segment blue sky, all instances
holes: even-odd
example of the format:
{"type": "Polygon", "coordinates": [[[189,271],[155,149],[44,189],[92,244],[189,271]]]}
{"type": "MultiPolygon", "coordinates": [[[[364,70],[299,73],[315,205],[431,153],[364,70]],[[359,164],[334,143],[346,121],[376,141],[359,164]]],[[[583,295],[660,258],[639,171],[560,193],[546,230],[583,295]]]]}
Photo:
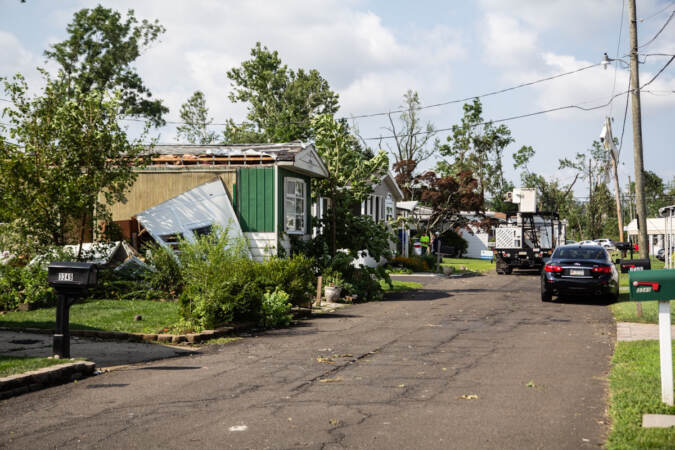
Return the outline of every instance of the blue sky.
{"type": "MultiPolygon", "coordinates": [[[[354,0],[300,1],[216,1],[121,0],[101,3],[123,11],[133,7],[138,18],[158,19],[168,30],[137,62],[138,70],[155,96],[164,100],[171,110],[167,119],[177,120],[180,105],[197,89],[204,91],[214,122],[244,119],[245,107],[231,104],[227,98],[230,87],[225,72],[246,58],[257,40],[277,51],[290,67],[316,68],[341,96],[341,115],[349,116],[397,109],[407,88],[418,91],[424,105],[472,96],[568,71],[599,62],[603,53],[626,55],[628,51],[627,5],[621,22],[623,0],[480,0],[475,2],[354,0]]],[[[36,89],[40,81],[35,66],[45,66],[42,52],[49,44],[65,39],[65,29],[77,9],[96,6],[93,1],[0,0],[0,77],[22,72],[36,89]]],[[[557,159],[585,151],[599,134],[605,115],[614,117],[615,135],[620,136],[625,100],[622,95],[610,107],[591,112],[570,110],[506,122],[516,141],[505,154],[506,175],[517,183],[517,175],[511,168],[511,153],[523,145],[532,145],[537,152],[530,169],[564,182],[573,179],[570,173],[557,171],[557,159]]],[[[627,90],[628,70],[598,67],[567,77],[483,99],[485,118],[494,120],[567,105],[595,106],[606,103],[613,93],[627,90]]],[[[675,177],[674,127],[675,121],[675,62],[642,95],[645,168],[668,180],[675,177]]],[[[646,42],[662,26],[675,7],[674,1],[638,0],[639,42],[646,42]]],[[[449,128],[461,118],[461,103],[422,111],[423,118],[439,128],[449,128]]],[[[631,118],[629,108],[620,167],[621,184],[633,173],[631,118]]],[[[675,19],[655,41],[642,52],[675,54],[675,19]]],[[[357,120],[362,137],[388,136],[386,117],[357,120]]],[[[642,85],[666,63],[669,58],[651,56],[640,69],[642,85]]],[[[162,142],[175,142],[175,129],[171,125],[156,131],[162,142]]],[[[586,192],[582,183],[574,190],[580,197],[586,192]]]]}

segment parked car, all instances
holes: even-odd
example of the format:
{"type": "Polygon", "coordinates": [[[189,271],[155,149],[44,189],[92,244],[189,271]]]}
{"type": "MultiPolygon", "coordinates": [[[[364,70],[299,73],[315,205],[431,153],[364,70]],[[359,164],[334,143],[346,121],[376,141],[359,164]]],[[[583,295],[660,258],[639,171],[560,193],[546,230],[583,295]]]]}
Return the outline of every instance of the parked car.
{"type": "Polygon", "coordinates": [[[597,239],[593,241],[603,246],[606,250],[610,251],[614,251],[616,250],[616,246],[615,246],[613,241],[609,239],[603,239],[597,239]]]}
{"type": "Polygon", "coordinates": [[[665,251],[662,247],[661,249],[659,249],[655,257],[661,261],[665,262],[665,251]]]}
{"type": "Polygon", "coordinates": [[[585,240],[577,243],[574,245],[594,245],[599,246],[600,244],[595,241],[591,240],[585,240]]]}
{"type": "Polygon", "coordinates": [[[589,245],[567,245],[558,247],[554,252],[541,273],[541,301],[546,302],[551,301],[553,296],[567,295],[600,297],[614,301],[618,299],[619,293],[619,274],[607,251],[596,243],[589,245]]]}

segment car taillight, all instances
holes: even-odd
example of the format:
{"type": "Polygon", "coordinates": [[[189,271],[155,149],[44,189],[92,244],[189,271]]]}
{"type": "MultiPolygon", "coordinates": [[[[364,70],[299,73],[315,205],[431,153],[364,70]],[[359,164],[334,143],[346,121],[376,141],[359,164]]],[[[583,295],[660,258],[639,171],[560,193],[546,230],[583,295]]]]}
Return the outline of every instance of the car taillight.
{"type": "Polygon", "coordinates": [[[609,266],[596,266],[592,268],[592,272],[598,274],[607,274],[611,273],[611,267],[609,266]]]}
{"type": "Polygon", "coordinates": [[[560,266],[555,265],[551,264],[546,264],[544,268],[545,272],[552,273],[561,273],[563,270],[564,269],[560,266]]]}

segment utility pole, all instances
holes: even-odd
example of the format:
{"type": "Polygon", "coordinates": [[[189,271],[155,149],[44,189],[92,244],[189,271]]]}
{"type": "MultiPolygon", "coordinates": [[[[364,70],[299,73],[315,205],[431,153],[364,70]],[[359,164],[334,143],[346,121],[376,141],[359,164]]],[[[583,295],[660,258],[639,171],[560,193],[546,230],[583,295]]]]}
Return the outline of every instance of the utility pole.
{"type": "Polygon", "coordinates": [[[601,140],[603,141],[605,148],[609,153],[611,157],[612,166],[615,189],[616,210],[619,234],[619,241],[623,243],[624,239],[623,218],[622,212],[621,195],[618,177],[618,153],[614,141],[611,125],[611,119],[607,117],[601,136],[601,140]]]}
{"type": "Polygon", "coordinates": [[[631,48],[630,55],[630,65],[632,94],[632,119],[634,151],[635,187],[636,193],[636,213],[639,227],[638,241],[640,258],[649,258],[649,249],[647,223],[647,217],[644,193],[644,173],[642,136],[641,123],[641,115],[640,92],[638,58],[638,48],[636,6],[635,0],[628,0],[629,14],[630,44],[631,48]]]}

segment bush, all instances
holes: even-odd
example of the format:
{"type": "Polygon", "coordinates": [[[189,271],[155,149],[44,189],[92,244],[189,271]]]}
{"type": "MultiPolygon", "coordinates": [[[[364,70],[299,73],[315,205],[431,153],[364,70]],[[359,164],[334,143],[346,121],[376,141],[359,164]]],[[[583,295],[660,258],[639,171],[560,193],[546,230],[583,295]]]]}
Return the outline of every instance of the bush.
{"type": "Polygon", "coordinates": [[[411,257],[395,256],[391,261],[391,265],[397,267],[401,267],[409,269],[415,272],[426,272],[430,271],[430,267],[425,259],[421,257],[411,257]]]}
{"type": "Polygon", "coordinates": [[[266,328],[271,328],[288,326],[291,322],[293,316],[290,314],[291,304],[289,301],[289,295],[283,290],[278,289],[271,293],[267,292],[264,294],[261,306],[262,309],[260,321],[260,325],[266,328]]]}
{"type": "Polygon", "coordinates": [[[303,255],[295,255],[291,257],[284,259],[276,257],[271,258],[263,263],[262,273],[266,290],[274,290],[281,286],[288,295],[290,303],[294,306],[304,306],[311,302],[312,296],[316,288],[316,278],[314,274],[314,263],[313,259],[303,255]]]}
{"type": "Polygon", "coordinates": [[[39,307],[54,306],[56,298],[53,289],[48,286],[47,277],[47,271],[36,265],[22,267],[18,267],[9,265],[0,265],[0,310],[10,310],[15,309],[21,304],[31,304],[32,307],[39,307]]]}
{"type": "Polygon", "coordinates": [[[454,256],[461,257],[467,250],[468,246],[468,242],[452,229],[448,229],[440,236],[441,240],[442,247],[453,247],[456,253],[450,256],[454,256]]]}
{"type": "Polygon", "coordinates": [[[148,271],[145,275],[145,280],[150,289],[166,294],[170,298],[177,298],[180,294],[183,286],[183,282],[181,270],[178,260],[173,251],[163,246],[154,245],[149,248],[146,254],[148,263],[152,266],[154,270],[148,271]]]}

